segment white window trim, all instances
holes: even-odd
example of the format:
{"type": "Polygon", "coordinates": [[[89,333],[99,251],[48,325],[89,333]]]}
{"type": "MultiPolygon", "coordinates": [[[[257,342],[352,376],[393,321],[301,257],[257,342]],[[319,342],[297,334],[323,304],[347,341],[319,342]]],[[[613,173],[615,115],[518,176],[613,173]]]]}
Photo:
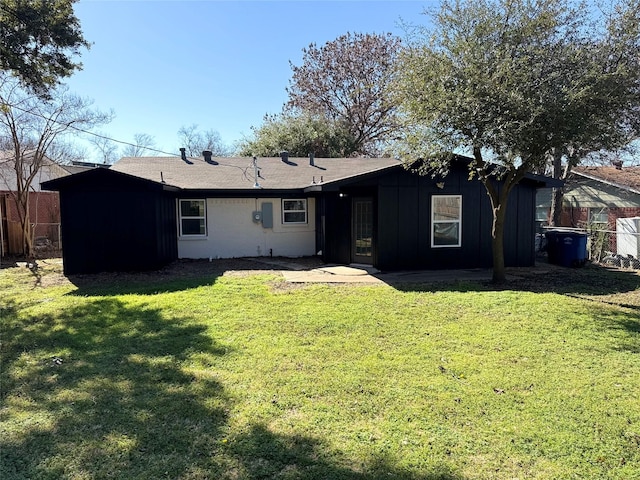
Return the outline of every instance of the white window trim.
{"type": "Polygon", "coordinates": [[[288,198],[284,199],[281,199],[282,217],[282,224],[286,226],[297,225],[304,225],[308,224],[308,200],[305,198],[288,198]],[[299,213],[303,211],[303,210],[285,210],[285,202],[290,201],[296,202],[300,201],[304,202],[304,210],[305,217],[304,221],[298,222],[285,221],[285,213],[299,213]]]}
{"type": "Polygon", "coordinates": [[[538,222],[546,222],[550,219],[548,217],[549,215],[549,208],[545,206],[536,206],[535,215],[535,221],[538,222]],[[543,211],[544,209],[544,213],[542,213],[543,211]]]}
{"type": "Polygon", "coordinates": [[[207,219],[207,204],[206,199],[197,199],[199,198],[192,199],[184,198],[180,198],[177,203],[178,217],[178,230],[179,238],[189,239],[202,238],[207,237],[208,230],[207,219]],[[203,219],[205,227],[204,229],[205,233],[203,234],[184,234],[182,230],[182,219],[203,219]],[[202,202],[204,206],[204,211],[203,216],[182,216],[181,202],[194,202],[192,201],[202,202]]]}
{"type": "Polygon", "coordinates": [[[462,241],[462,195],[432,195],[431,200],[431,217],[430,228],[431,246],[433,248],[457,248],[461,247],[462,241]],[[434,219],[435,205],[436,199],[442,199],[445,198],[460,198],[459,215],[457,220],[441,220],[435,221],[434,219]],[[434,224],[441,224],[444,223],[453,223],[458,224],[458,243],[450,245],[438,245],[434,244],[434,224]]]}
{"type": "Polygon", "coordinates": [[[588,213],[588,224],[597,224],[601,225],[608,224],[609,218],[609,209],[605,207],[601,208],[595,207],[590,207],[588,213]],[[604,215],[606,216],[606,220],[602,221],[603,220],[594,220],[594,217],[604,215]]]}

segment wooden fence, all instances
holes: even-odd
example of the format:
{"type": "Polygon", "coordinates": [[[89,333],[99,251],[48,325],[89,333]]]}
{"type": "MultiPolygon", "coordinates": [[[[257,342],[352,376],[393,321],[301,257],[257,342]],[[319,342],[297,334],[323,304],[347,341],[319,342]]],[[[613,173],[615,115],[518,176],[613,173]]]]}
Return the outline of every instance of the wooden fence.
{"type": "MultiPolygon", "coordinates": [[[[36,255],[40,254],[49,255],[59,252],[61,248],[60,235],[60,223],[49,223],[47,224],[38,224],[33,226],[34,230],[34,244],[36,255]]],[[[24,254],[22,235],[22,230],[20,222],[7,220],[2,232],[2,254],[5,256],[18,256],[24,254]]]]}

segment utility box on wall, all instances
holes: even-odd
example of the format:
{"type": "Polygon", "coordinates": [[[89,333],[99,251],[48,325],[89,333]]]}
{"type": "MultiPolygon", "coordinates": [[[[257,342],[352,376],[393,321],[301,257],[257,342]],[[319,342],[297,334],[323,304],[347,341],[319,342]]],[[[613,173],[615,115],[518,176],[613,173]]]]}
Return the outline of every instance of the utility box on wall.
{"type": "Polygon", "coordinates": [[[273,228],[273,204],[270,202],[265,202],[261,204],[262,214],[262,224],[263,228],[273,228]]]}
{"type": "Polygon", "coordinates": [[[630,218],[618,218],[616,221],[616,234],[617,254],[624,256],[630,255],[640,260],[640,217],[632,217],[630,218]]]}

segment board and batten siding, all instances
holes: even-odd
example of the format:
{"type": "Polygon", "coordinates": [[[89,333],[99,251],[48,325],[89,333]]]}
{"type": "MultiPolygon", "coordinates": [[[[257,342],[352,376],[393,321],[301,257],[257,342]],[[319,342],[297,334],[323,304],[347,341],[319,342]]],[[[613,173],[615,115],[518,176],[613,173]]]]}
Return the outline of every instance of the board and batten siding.
{"type": "Polygon", "coordinates": [[[168,226],[175,226],[175,204],[173,199],[163,194],[162,190],[153,184],[135,179],[125,178],[113,183],[111,176],[87,175],[84,183],[79,183],[73,188],[60,190],[61,210],[61,225],[64,271],[66,275],[93,273],[108,271],[130,271],[153,270],[169,263],[177,258],[175,227],[168,230],[168,226]]]}
{"type": "MultiPolygon", "coordinates": [[[[282,198],[206,198],[206,236],[178,236],[178,258],[203,259],[273,256],[297,257],[314,255],[316,246],[315,198],[307,198],[307,221],[303,224],[283,224],[282,215],[282,198]],[[262,204],[272,204],[273,220],[272,228],[264,228],[262,221],[256,222],[253,217],[255,211],[262,212],[262,204]]],[[[190,199],[190,197],[180,197],[180,199],[190,199]]]]}
{"type": "MultiPolygon", "coordinates": [[[[491,244],[492,211],[490,200],[483,185],[477,180],[468,181],[468,169],[454,166],[448,176],[443,179],[434,179],[429,176],[421,176],[402,170],[387,173],[361,181],[346,183],[339,188],[342,195],[329,196],[325,199],[327,222],[324,260],[328,262],[350,263],[350,220],[349,199],[355,196],[370,196],[374,202],[374,246],[373,265],[384,270],[411,269],[435,269],[490,268],[493,262],[491,244]],[[461,246],[436,247],[432,246],[432,197],[441,196],[461,196],[462,205],[461,224],[461,246]]],[[[508,202],[504,241],[506,266],[529,266],[535,264],[535,187],[532,183],[523,181],[512,190],[508,202]]]]}
{"type": "MultiPolygon", "coordinates": [[[[454,171],[442,181],[441,189],[433,179],[410,174],[406,172],[399,172],[382,177],[378,187],[378,254],[377,263],[380,268],[427,268],[432,269],[465,268],[488,268],[492,266],[491,239],[492,213],[490,200],[483,185],[478,181],[469,181],[467,172],[454,171]],[[462,199],[461,247],[435,248],[431,246],[431,202],[434,195],[460,195],[462,199]]],[[[505,261],[508,266],[528,266],[535,262],[534,240],[535,236],[535,225],[533,221],[535,209],[535,189],[524,184],[520,184],[512,190],[508,203],[504,242],[505,248],[505,261]]]]}

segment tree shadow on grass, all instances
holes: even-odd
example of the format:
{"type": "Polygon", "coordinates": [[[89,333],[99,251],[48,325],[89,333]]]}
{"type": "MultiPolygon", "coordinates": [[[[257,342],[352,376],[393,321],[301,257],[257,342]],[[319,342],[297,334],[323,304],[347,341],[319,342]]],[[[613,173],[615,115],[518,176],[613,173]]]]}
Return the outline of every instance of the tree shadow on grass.
{"type": "Polygon", "coordinates": [[[330,450],[318,440],[297,436],[277,435],[259,424],[230,439],[229,413],[235,404],[216,377],[216,359],[231,352],[215,341],[202,325],[191,323],[189,318],[165,318],[160,311],[149,304],[131,305],[116,299],[99,298],[85,300],[55,316],[46,314],[27,318],[16,304],[1,302],[3,350],[0,377],[2,383],[0,453],[0,476],[3,480],[77,478],[155,479],[231,479],[352,479],[451,480],[463,478],[443,465],[421,475],[396,467],[391,459],[375,458],[369,464],[357,468],[343,456],[330,450]]]}
{"type": "Polygon", "coordinates": [[[176,292],[215,284],[218,279],[224,272],[213,271],[206,273],[198,273],[178,275],[169,274],[164,271],[160,271],[136,273],[106,273],[82,275],[72,275],[67,277],[76,288],[70,295],[83,296],[108,296],[128,294],[145,295],[154,295],[160,293],[176,292]]]}
{"type": "Polygon", "coordinates": [[[590,313],[593,323],[600,329],[607,332],[614,350],[636,354],[640,353],[640,317],[635,311],[631,312],[623,310],[616,310],[604,307],[601,302],[595,301],[590,309],[590,313]]]}
{"type": "Polygon", "coordinates": [[[276,271],[284,269],[282,265],[260,262],[250,259],[237,258],[233,259],[208,261],[204,260],[183,260],[177,261],[159,270],[144,272],[107,272],[95,274],[71,275],[67,277],[70,282],[78,288],[70,294],[84,296],[107,296],[121,294],[139,294],[144,295],[180,291],[215,284],[226,272],[233,271],[251,272],[276,271]]]}
{"type": "Polygon", "coordinates": [[[401,480],[464,480],[463,476],[454,472],[449,466],[442,464],[436,465],[426,473],[417,473],[396,466],[394,460],[379,457],[355,468],[338,453],[331,453],[317,440],[306,437],[276,435],[263,425],[254,425],[247,433],[233,440],[229,447],[229,451],[240,463],[239,470],[240,478],[253,479],[265,479],[270,478],[316,480],[375,480],[390,479],[401,480]]]}
{"type": "Polygon", "coordinates": [[[132,307],[111,299],[99,299],[65,311],[59,317],[43,316],[20,320],[14,306],[8,305],[3,308],[2,396],[4,433],[0,441],[0,475],[3,479],[80,477],[97,478],[177,478],[198,464],[211,469],[210,457],[199,457],[194,451],[208,452],[215,447],[220,431],[226,424],[228,401],[220,384],[211,376],[197,378],[185,368],[185,360],[192,355],[207,357],[223,355],[225,351],[206,335],[202,326],[188,324],[188,319],[165,319],[159,310],[147,306],[132,307]]]}
{"type": "Polygon", "coordinates": [[[446,282],[437,281],[426,283],[405,283],[399,282],[392,285],[396,289],[402,291],[429,291],[472,292],[511,291],[524,291],[536,293],[552,293],[577,296],[584,295],[602,296],[637,291],[640,287],[640,275],[638,271],[616,269],[591,265],[581,268],[565,268],[552,265],[543,264],[537,267],[527,268],[511,268],[507,269],[508,280],[500,284],[495,284],[489,281],[458,280],[446,282]]]}
{"type": "Polygon", "coordinates": [[[640,352],[640,272],[592,265],[576,269],[543,264],[539,267],[523,269],[512,268],[508,269],[510,277],[505,283],[496,285],[490,282],[473,281],[440,282],[417,284],[400,283],[393,285],[398,291],[413,292],[487,292],[516,291],[538,293],[553,293],[563,296],[580,299],[592,303],[591,312],[595,322],[600,323],[604,329],[621,329],[627,332],[630,340],[619,348],[633,352],[640,352]],[[604,305],[621,307],[627,311],[612,312],[604,305]]]}

